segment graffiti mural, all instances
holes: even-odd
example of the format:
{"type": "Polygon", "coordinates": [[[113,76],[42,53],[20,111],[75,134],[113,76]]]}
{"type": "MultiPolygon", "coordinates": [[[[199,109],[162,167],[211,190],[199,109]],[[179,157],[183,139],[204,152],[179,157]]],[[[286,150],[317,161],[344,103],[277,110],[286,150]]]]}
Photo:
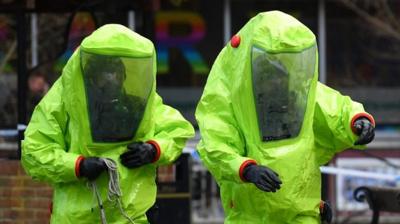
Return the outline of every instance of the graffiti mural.
{"type": "Polygon", "coordinates": [[[68,35],[67,48],[63,54],[56,62],[53,69],[57,72],[60,72],[68,60],[75,50],[80,44],[83,39],[87,36],[91,34],[96,28],[95,20],[92,14],[88,12],[77,12],[74,16],[71,22],[68,35]]]}
{"type": "Polygon", "coordinates": [[[169,12],[159,12],[156,16],[156,45],[158,56],[158,71],[160,74],[169,73],[169,68],[168,61],[169,57],[168,48],[179,48],[187,61],[190,65],[194,73],[199,74],[203,74],[208,73],[209,67],[205,62],[199,51],[195,48],[196,44],[204,38],[206,30],[205,29],[205,23],[202,17],[198,13],[181,11],[173,11],[169,12]],[[173,24],[187,25],[191,30],[183,35],[173,35],[171,31],[173,24]]]}

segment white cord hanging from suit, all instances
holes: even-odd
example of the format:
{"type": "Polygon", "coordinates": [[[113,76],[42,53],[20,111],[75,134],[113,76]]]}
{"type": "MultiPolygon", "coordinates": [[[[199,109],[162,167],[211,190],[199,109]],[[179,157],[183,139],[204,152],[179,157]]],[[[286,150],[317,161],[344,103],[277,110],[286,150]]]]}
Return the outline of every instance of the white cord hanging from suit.
{"type": "MultiPolygon", "coordinates": [[[[130,223],[135,224],[135,222],[127,215],[122,206],[121,200],[120,198],[122,195],[120,188],[119,181],[119,176],[116,163],[112,159],[106,158],[101,158],[107,166],[107,170],[109,178],[107,198],[110,202],[117,202],[120,212],[130,223]]],[[[103,224],[107,224],[106,216],[103,204],[100,193],[96,184],[94,180],[89,183],[94,195],[97,199],[98,206],[100,210],[101,222],[103,224]]]]}

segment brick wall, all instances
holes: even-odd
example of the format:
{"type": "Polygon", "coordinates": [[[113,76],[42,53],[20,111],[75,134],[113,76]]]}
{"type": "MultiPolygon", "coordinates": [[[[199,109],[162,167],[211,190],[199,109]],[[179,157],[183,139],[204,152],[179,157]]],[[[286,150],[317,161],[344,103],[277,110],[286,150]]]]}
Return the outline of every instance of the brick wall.
{"type": "Polygon", "coordinates": [[[26,175],[19,161],[17,160],[0,160],[0,224],[23,224],[27,223],[32,224],[44,224],[49,223],[50,212],[49,211],[49,206],[51,202],[52,190],[48,185],[34,181],[30,177],[26,175]]]}

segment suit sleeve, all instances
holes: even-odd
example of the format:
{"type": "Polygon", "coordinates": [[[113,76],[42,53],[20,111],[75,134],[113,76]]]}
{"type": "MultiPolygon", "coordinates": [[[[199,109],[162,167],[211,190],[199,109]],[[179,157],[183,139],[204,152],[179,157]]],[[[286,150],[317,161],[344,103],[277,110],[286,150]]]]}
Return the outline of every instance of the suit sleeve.
{"type": "Polygon", "coordinates": [[[313,126],[316,142],[321,148],[329,149],[333,153],[339,152],[351,147],[361,149],[366,147],[362,146],[355,146],[354,143],[358,137],[354,132],[353,127],[354,122],[357,118],[364,117],[370,120],[372,124],[376,124],[372,116],[364,111],[362,104],[354,101],[348,96],[343,96],[337,91],[319,82],[317,85],[316,97],[316,101],[313,126]]]}
{"type": "Polygon", "coordinates": [[[157,154],[154,162],[158,165],[163,165],[171,163],[175,161],[180,155],[188,139],[194,136],[194,130],[191,124],[175,109],[167,105],[163,104],[162,99],[157,93],[155,99],[155,136],[147,143],[153,144],[157,150],[157,154]]]}
{"type": "Polygon", "coordinates": [[[214,65],[210,74],[201,99],[196,110],[196,118],[198,122],[201,134],[201,139],[197,147],[200,156],[205,165],[208,169],[218,181],[225,180],[239,182],[244,181],[243,174],[243,170],[247,165],[256,163],[257,162],[244,156],[245,152],[244,140],[236,121],[235,117],[233,113],[232,104],[228,79],[223,76],[223,72],[218,63],[214,65]]]}
{"type": "Polygon", "coordinates": [[[22,155],[21,162],[26,172],[36,180],[45,181],[52,184],[77,180],[79,173],[79,161],[83,158],[79,155],[67,152],[64,138],[68,117],[63,105],[62,96],[62,87],[60,78],[36,107],[34,111],[30,122],[24,134],[25,136],[22,142],[22,155]]]}

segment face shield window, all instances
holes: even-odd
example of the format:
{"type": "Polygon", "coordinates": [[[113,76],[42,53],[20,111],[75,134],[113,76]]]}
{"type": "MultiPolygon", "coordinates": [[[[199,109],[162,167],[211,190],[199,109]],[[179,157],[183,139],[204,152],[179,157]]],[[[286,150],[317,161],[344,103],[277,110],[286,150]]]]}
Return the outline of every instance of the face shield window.
{"type": "Polygon", "coordinates": [[[252,72],[253,90],[258,120],[258,124],[262,140],[269,141],[293,138],[299,135],[302,126],[307,106],[307,100],[312,81],[314,74],[316,55],[316,45],[301,52],[291,53],[269,53],[257,47],[252,47],[252,72]]]}
{"type": "Polygon", "coordinates": [[[153,66],[152,57],[142,58],[133,58],[92,54],[81,50],[81,65],[85,88],[88,107],[88,114],[93,141],[98,142],[117,142],[129,140],[133,138],[143,117],[147,103],[153,84],[153,66]]]}

